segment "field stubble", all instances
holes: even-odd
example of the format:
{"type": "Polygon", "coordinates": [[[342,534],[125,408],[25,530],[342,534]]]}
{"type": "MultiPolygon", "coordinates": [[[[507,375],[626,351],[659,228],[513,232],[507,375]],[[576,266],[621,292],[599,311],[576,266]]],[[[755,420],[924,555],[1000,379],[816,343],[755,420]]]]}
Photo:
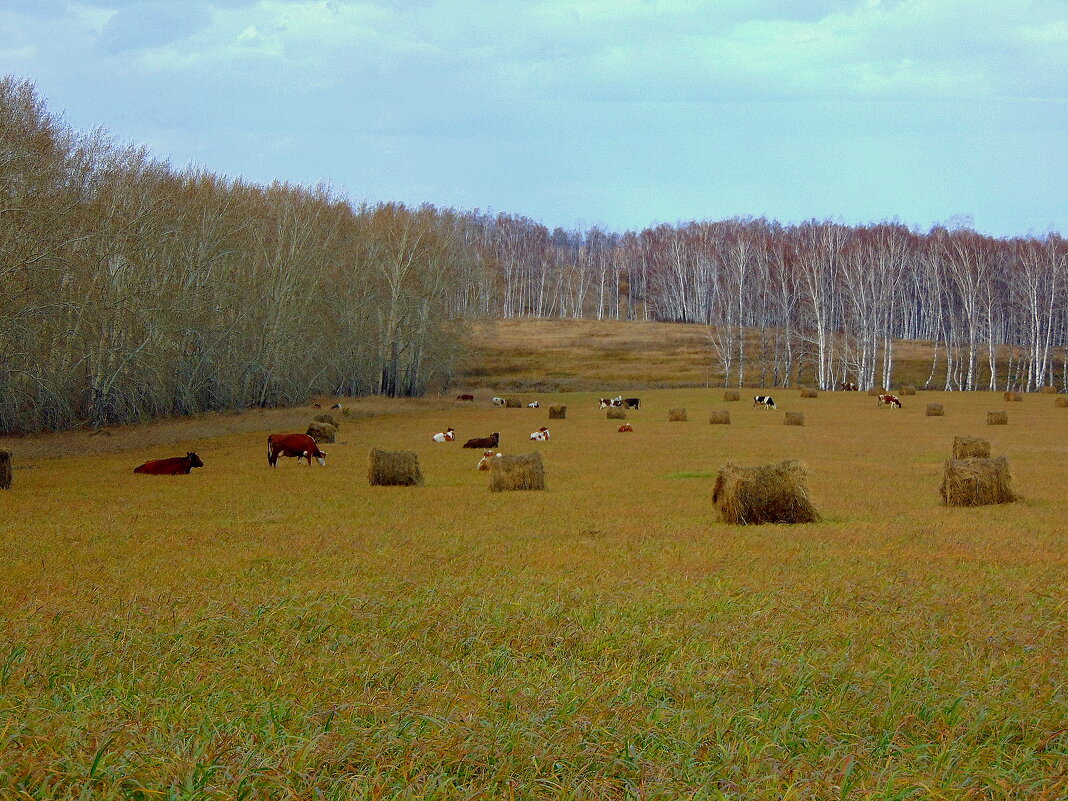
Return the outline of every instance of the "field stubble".
{"type": "Polygon", "coordinates": [[[988,395],[926,393],[894,411],[854,393],[824,393],[812,401],[777,392],[778,412],[732,404],[732,426],[708,426],[707,412],[722,407],[722,390],[643,390],[632,434],[621,434],[596,406],[596,393],[541,394],[542,409],[491,409],[487,391],[473,404],[400,405],[396,414],[343,421],[325,467],[267,466],[262,429],[123,452],[23,460],[12,491],[0,495],[0,547],[0,584],[5,602],[0,641],[0,796],[33,798],[679,798],[1063,798],[1068,790],[1068,648],[1065,409],[1028,395],[1005,427],[987,429],[988,395]],[[746,465],[795,458],[807,463],[813,499],[827,522],[817,525],[738,527],[717,523],[710,498],[716,470],[727,460],[746,465]],[[980,432],[1011,462],[1023,502],[974,510],[939,507],[938,484],[955,435],[980,432]],[[429,439],[450,424],[462,440],[499,431],[504,453],[542,452],[548,492],[490,493],[476,452],[429,439]],[[365,458],[373,448],[417,451],[427,484],[421,488],[368,487],[365,458]],[[141,460],[196,450],[207,465],[190,476],[155,478],[130,473],[141,460]],[[945,403],[946,418],[925,417],[925,398],[945,403]],[[783,427],[782,414],[804,410],[806,427],[783,427]],[[552,403],[567,403],[568,419],[545,422],[552,403]],[[673,406],[694,411],[689,423],[666,422],[673,406]],[[550,424],[552,440],[533,444],[528,434],[550,424]]]}

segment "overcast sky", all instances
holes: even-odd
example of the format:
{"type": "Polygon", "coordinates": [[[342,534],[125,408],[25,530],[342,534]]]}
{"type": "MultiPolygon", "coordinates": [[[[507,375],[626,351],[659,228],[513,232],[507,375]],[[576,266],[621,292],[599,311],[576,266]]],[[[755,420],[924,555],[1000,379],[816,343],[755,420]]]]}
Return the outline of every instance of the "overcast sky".
{"type": "Polygon", "coordinates": [[[140,143],[178,168],[193,162],[216,173],[262,182],[327,183],[356,201],[398,201],[523,214],[555,227],[601,225],[617,232],[662,222],[764,215],[785,222],[831,218],[851,224],[893,219],[926,230],[931,224],[969,215],[977,230],[1000,236],[1068,230],[1068,2],[1064,0],[294,0],[0,0],[0,72],[31,80],[52,109],[79,131],[103,125],[118,141],[140,143]]]}

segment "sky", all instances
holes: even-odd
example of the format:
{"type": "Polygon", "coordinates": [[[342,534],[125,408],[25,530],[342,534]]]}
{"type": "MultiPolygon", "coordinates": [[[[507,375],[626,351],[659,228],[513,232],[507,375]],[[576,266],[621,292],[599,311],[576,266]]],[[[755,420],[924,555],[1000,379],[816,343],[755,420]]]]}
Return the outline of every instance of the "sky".
{"type": "Polygon", "coordinates": [[[853,225],[894,219],[922,231],[937,223],[965,224],[993,236],[1068,234],[1068,0],[249,0],[0,0],[0,73],[32,81],[50,109],[78,131],[103,127],[120,143],[138,143],[179,169],[190,163],[230,178],[327,186],[357,202],[398,202],[518,214],[554,227],[635,230],[660,223],[765,216],[785,223],[830,219],[853,225]]]}

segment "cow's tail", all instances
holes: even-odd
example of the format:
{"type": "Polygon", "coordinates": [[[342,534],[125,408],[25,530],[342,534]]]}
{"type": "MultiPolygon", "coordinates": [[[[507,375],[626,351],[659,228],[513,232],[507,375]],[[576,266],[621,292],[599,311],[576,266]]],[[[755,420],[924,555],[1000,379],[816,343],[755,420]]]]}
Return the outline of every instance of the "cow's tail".
{"type": "Polygon", "coordinates": [[[276,466],[277,458],[273,445],[272,437],[269,435],[267,439],[267,457],[269,466],[274,467],[276,466]]]}

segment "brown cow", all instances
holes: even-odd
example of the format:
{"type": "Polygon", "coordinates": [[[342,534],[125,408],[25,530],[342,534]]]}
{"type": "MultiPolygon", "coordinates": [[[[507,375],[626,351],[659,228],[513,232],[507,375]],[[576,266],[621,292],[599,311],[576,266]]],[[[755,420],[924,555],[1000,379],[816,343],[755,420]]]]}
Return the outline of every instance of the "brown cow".
{"type": "Polygon", "coordinates": [[[474,396],[471,394],[462,394],[456,397],[458,401],[470,402],[474,400],[474,396]]]}
{"type": "Polygon", "coordinates": [[[461,447],[466,448],[493,449],[499,447],[499,433],[495,432],[490,437],[474,438],[469,440],[461,447]]]}
{"type": "Polygon", "coordinates": [[[188,452],[185,457],[175,457],[149,461],[133,469],[133,473],[156,475],[172,475],[189,474],[192,468],[205,466],[203,462],[195,452],[188,452]]]}
{"type": "Polygon", "coordinates": [[[296,457],[299,465],[300,459],[306,458],[310,467],[314,457],[320,465],[325,466],[326,453],[320,450],[318,445],[312,437],[306,434],[270,434],[267,440],[268,448],[267,460],[271,467],[277,467],[278,456],[296,457]]]}

